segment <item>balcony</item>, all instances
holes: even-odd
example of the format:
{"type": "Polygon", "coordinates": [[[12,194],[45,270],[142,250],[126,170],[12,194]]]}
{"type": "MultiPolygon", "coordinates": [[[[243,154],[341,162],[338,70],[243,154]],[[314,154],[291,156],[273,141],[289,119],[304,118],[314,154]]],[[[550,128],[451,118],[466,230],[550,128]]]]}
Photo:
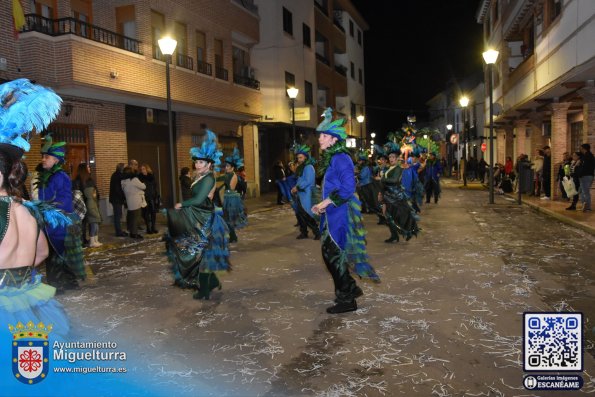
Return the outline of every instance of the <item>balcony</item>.
{"type": "Polygon", "coordinates": [[[228,79],[228,70],[222,67],[216,66],[215,69],[215,77],[219,79],[227,81],[228,79]]]}
{"type": "Polygon", "coordinates": [[[179,67],[184,68],[189,70],[193,70],[193,58],[188,56],[184,54],[177,54],[176,59],[176,65],[179,67]]]}
{"type": "Polygon", "coordinates": [[[37,32],[53,36],[59,36],[71,34],[116,48],[142,55],[141,45],[141,41],[124,36],[119,34],[99,27],[70,17],[57,19],[51,19],[35,14],[25,14],[26,23],[21,32],[37,32]]]}
{"type": "Polygon", "coordinates": [[[258,14],[258,7],[254,2],[254,0],[233,0],[234,3],[239,5],[252,13],[257,14],[258,14]]]}
{"type": "Polygon", "coordinates": [[[256,90],[260,90],[260,82],[257,80],[252,78],[234,74],[234,83],[248,87],[256,90]]]}
{"type": "Polygon", "coordinates": [[[321,4],[318,1],[314,0],[314,4],[318,10],[319,9],[324,15],[328,16],[328,10],[321,4]]]}
{"type": "Polygon", "coordinates": [[[343,66],[344,65],[335,64],[335,71],[345,77],[347,77],[347,67],[343,66]]]}
{"type": "Polygon", "coordinates": [[[323,55],[316,53],[316,59],[321,62],[327,65],[328,66],[330,66],[330,61],[323,55]]]}
{"type": "Polygon", "coordinates": [[[212,65],[203,61],[197,61],[197,72],[211,76],[212,76],[212,65]]]}

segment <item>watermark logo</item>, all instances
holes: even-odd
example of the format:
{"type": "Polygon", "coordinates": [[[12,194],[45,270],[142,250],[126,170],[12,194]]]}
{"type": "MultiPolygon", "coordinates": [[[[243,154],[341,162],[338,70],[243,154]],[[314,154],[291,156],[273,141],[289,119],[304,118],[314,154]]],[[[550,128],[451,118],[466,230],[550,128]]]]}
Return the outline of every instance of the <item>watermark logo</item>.
{"type": "Polygon", "coordinates": [[[9,323],[9,329],[13,336],[12,345],[12,371],[16,379],[25,384],[37,384],[46,378],[49,368],[49,343],[48,336],[54,327],[51,324],[47,326],[42,322],[35,324],[30,320],[25,326],[20,321],[14,326],[9,323]]]}

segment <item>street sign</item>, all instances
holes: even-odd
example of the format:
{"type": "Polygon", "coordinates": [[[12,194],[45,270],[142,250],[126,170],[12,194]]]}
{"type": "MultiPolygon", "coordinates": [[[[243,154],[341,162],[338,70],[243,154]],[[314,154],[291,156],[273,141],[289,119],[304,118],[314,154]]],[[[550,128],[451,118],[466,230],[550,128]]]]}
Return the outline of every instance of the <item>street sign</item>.
{"type": "MultiPolygon", "coordinates": [[[[310,119],[310,107],[296,107],[295,110],[295,121],[309,121],[310,119]]],[[[291,109],[290,111],[290,116],[291,114],[291,109]]]]}
{"type": "Polygon", "coordinates": [[[452,145],[457,144],[458,140],[458,134],[452,134],[450,138],[450,141],[452,145]]]}
{"type": "Polygon", "coordinates": [[[487,148],[487,144],[486,143],[482,143],[481,146],[481,150],[482,152],[486,152],[487,148]]]}

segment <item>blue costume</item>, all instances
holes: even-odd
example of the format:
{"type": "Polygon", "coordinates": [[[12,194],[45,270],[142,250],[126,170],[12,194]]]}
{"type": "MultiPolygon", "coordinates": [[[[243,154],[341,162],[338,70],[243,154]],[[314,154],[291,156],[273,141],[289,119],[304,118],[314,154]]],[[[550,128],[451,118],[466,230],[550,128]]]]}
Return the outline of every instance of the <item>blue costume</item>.
{"type": "Polygon", "coordinates": [[[295,186],[297,190],[297,208],[296,212],[301,234],[296,239],[301,239],[308,238],[308,227],[312,231],[315,240],[320,240],[320,235],[317,217],[313,214],[311,209],[313,204],[312,196],[317,192],[315,181],[315,176],[314,161],[310,156],[310,148],[306,145],[299,145],[293,152],[297,155],[301,155],[305,156],[304,162],[298,165],[295,174],[297,178],[295,186]]]}
{"type": "Polygon", "coordinates": [[[434,154],[432,154],[430,159],[427,160],[425,172],[425,183],[426,199],[426,203],[430,203],[430,200],[433,195],[434,198],[434,202],[437,203],[440,195],[440,177],[442,173],[442,167],[440,163],[436,158],[434,154]]]}
{"type": "Polygon", "coordinates": [[[337,305],[327,308],[327,312],[333,314],[357,310],[356,298],[362,295],[363,291],[358,287],[350,274],[350,271],[361,277],[366,277],[378,283],[380,279],[368,261],[365,243],[365,231],[363,227],[360,209],[360,203],[355,194],[356,184],[353,164],[345,143],[346,133],[343,127],[344,120],[331,121],[332,115],[332,109],[328,108],[325,112],[325,119],[317,128],[318,132],[337,138],[337,142],[325,150],[321,162],[319,172],[324,173],[322,191],[323,202],[328,199],[332,202],[321,215],[320,227],[322,235],[322,253],[323,259],[333,279],[337,305]]]}
{"type": "Polygon", "coordinates": [[[247,223],[247,218],[245,212],[244,203],[239,193],[231,185],[234,176],[237,177],[234,170],[244,165],[243,164],[243,160],[239,155],[239,151],[237,147],[233,151],[232,155],[225,158],[225,162],[230,165],[233,169],[232,171],[225,174],[222,178],[224,182],[225,190],[223,204],[223,216],[229,228],[230,239],[229,242],[236,242],[238,241],[235,229],[244,227],[247,223]]]}

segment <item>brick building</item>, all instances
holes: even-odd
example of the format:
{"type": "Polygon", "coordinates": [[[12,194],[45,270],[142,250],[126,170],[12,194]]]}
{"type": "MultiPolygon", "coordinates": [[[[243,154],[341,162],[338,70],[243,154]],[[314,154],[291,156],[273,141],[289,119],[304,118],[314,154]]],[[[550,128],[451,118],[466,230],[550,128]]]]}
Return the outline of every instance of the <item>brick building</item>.
{"type": "MultiPolygon", "coordinates": [[[[484,25],[484,39],[486,46],[498,50],[500,55],[493,69],[494,126],[497,139],[495,160],[503,163],[506,156],[516,157],[522,153],[534,157],[537,150],[548,144],[552,150],[552,197],[559,195],[557,183],[554,183],[563,153],[577,151],[581,143],[587,142],[595,146],[595,41],[592,36],[595,29],[595,2],[579,0],[506,1],[500,0],[481,0],[477,14],[477,21],[484,25]]],[[[489,101],[486,94],[485,108],[486,126],[489,126],[489,101]]]]}
{"type": "MultiPolygon", "coordinates": [[[[216,132],[226,153],[237,145],[244,154],[250,194],[258,194],[258,132],[253,122],[262,114],[260,83],[247,73],[250,63],[250,48],[259,41],[259,16],[251,1],[187,0],[35,0],[21,1],[26,17],[26,25],[17,38],[13,28],[11,2],[3,1],[0,5],[0,34],[4,38],[0,47],[0,80],[10,80],[24,77],[53,88],[64,100],[61,114],[49,128],[56,140],[67,140],[69,155],[66,170],[72,172],[81,161],[90,162],[98,185],[103,215],[112,215],[107,200],[110,176],[117,163],[133,158],[152,167],[158,182],[164,205],[171,205],[172,193],[166,87],[166,65],[156,41],[167,33],[179,42],[170,67],[175,169],[191,165],[188,152],[191,146],[200,143],[206,127],[216,132]]],[[[26,160],[31,170],[39,161],[40,138],[35,138],[26,160]]]]}

